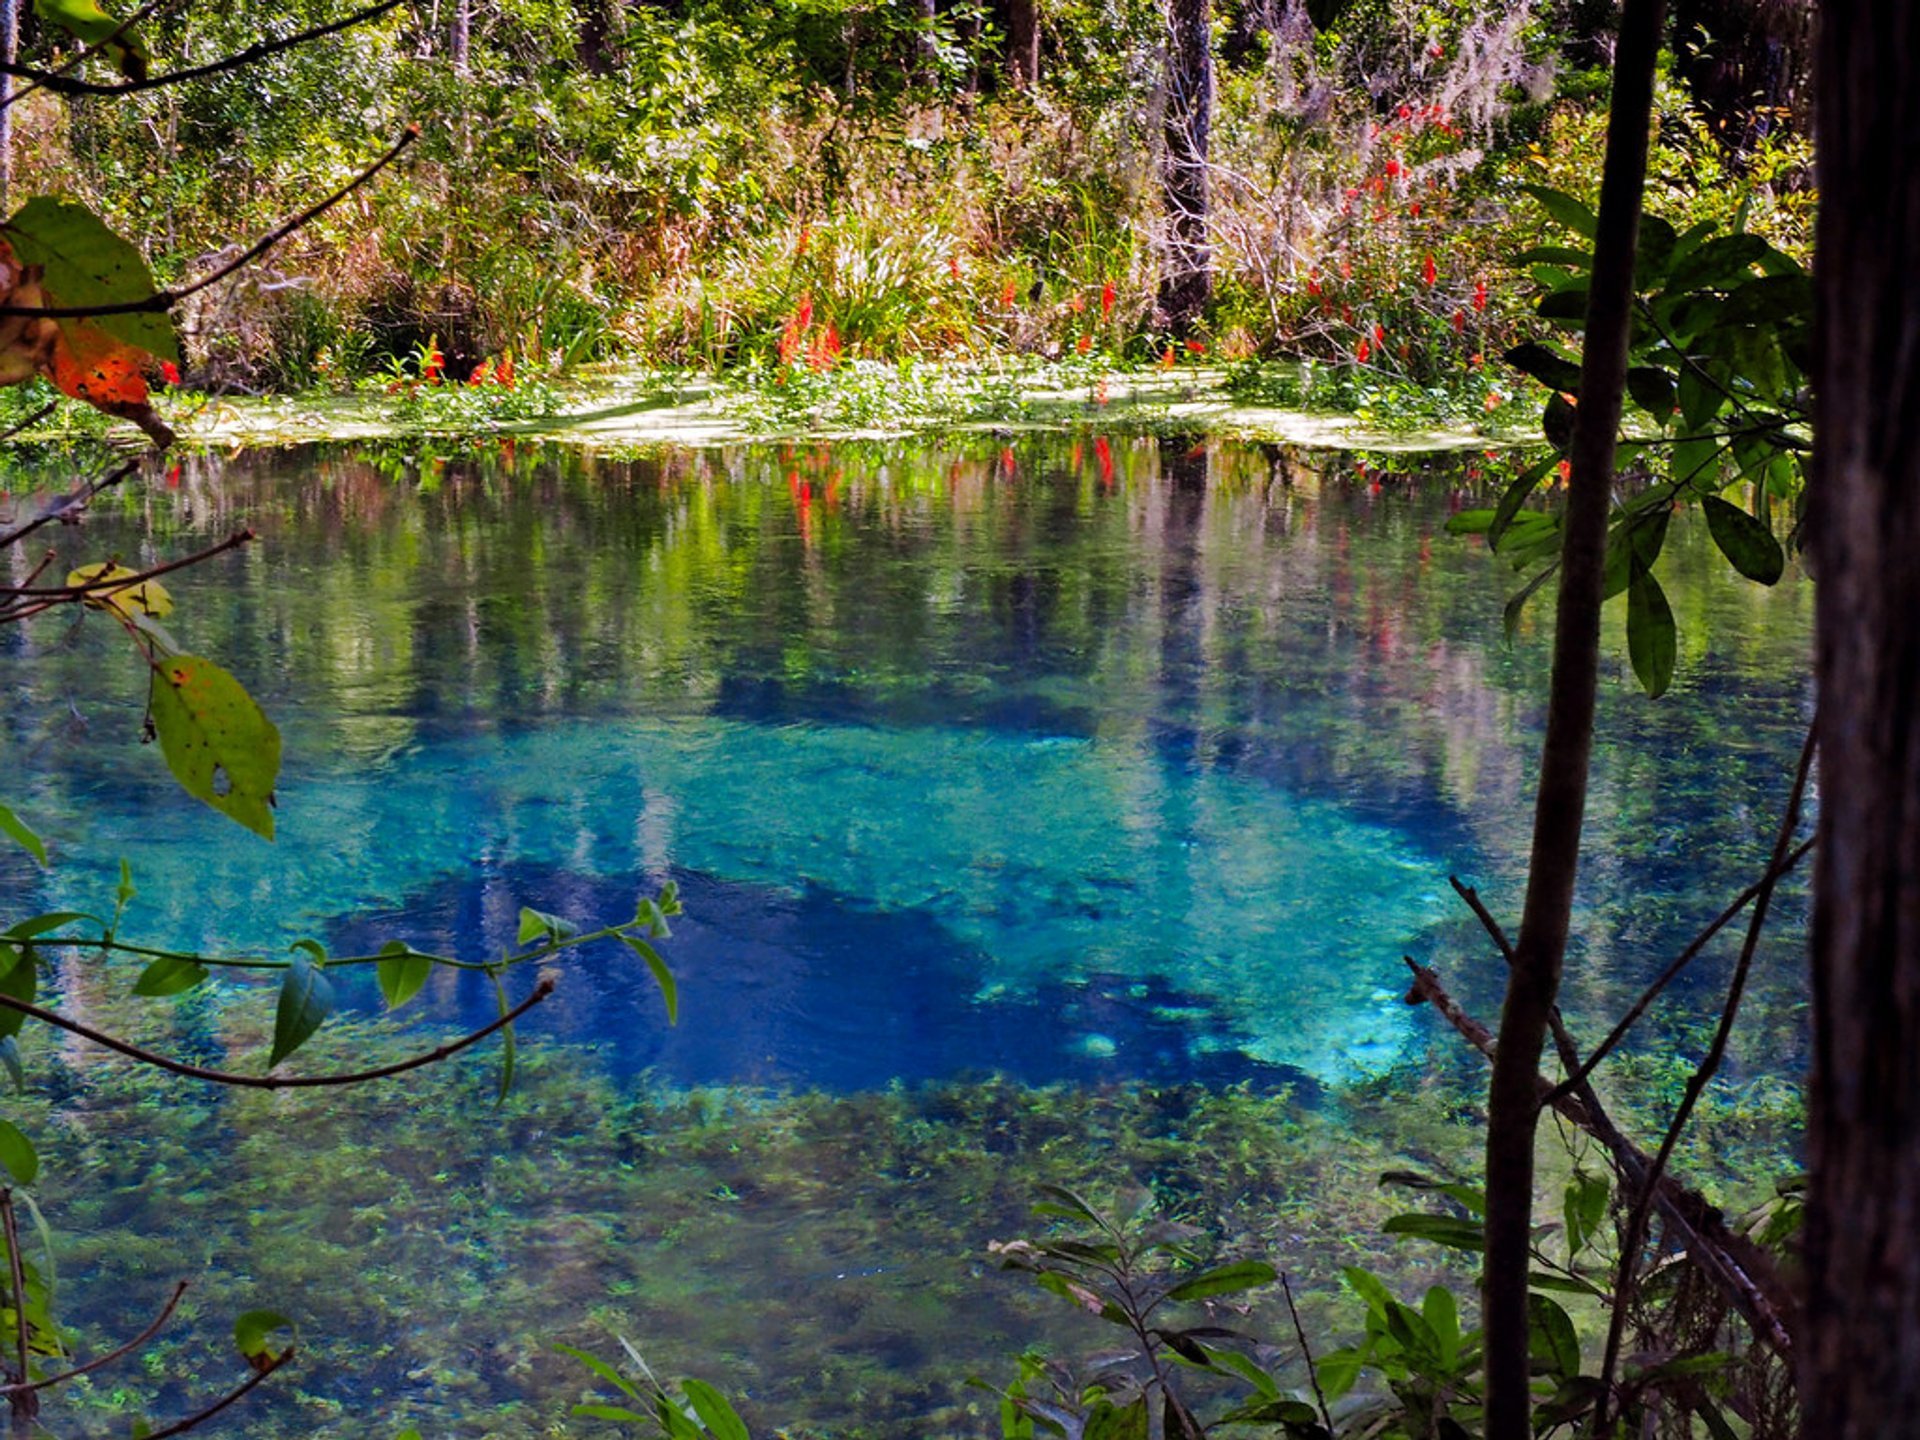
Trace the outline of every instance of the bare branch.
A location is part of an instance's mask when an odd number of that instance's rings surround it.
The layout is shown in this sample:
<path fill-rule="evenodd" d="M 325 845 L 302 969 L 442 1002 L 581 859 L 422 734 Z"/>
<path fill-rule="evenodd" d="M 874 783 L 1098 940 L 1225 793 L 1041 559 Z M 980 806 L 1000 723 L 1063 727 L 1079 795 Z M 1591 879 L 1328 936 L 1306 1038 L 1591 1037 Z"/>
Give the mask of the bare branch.
<path fill-rule="evenodd" d="M 149 1432 L 146 1440 L 164 1440 L 191 1430 L 242 1398 L 293 1358 L 294 1351 L 291 1347 L 279 1355 L 263 1361 L 250 1377 L 228 1394 L 199 1412 L 162 1429 Z"/>
<path fill-rule="evenodd" d="M 220 59 L 135 80 L 110 83 L 85 81 L 66 73 L 68 66 L 54 71 L 16 63 L 0 65 L 0 73 L 29 80 L 57 94 L 72 96 L 113 96 L 139 92 L 200 79 L 240 69 L 266 57 L 371 21 L 398 7 L 402 0 L 380 0 L 375 4 L 340 19 L 285 37 L 256 43 Z M 120 29 L 130 28 L 132 21 Z"/>
<path fill-rule="evenodd" d="M 543 977 L 526 999 L 485 1026 L 458 1039 L 408 1059 L 362 1071 L 326 1076 L 254 1076 L 197 1066 L 153 1052 L 42 1007 L 0 994 L 0 1005 L 138 1061 L 175 1074 L 232 1087 L 271 1090 L 344 1086 L 386 1078 L 445 1060 L 510 1025 L 553 993 L 554 981 Z"/>
<path fill-rule="evenodd" d="M 0 316 L 54 318 L 88 318 L 132 314 L 163 313 L 182 301 L 234 274 L 361 188 L 394 162 L 419 136 L 418 126 L 409 126 L 386 153 L 360 171 L 355 177 L 333 193 L 273 228 L 234 259 L 195 281 L 132 301 L 88 306 L 28 306 L 0 305 Z"/>
<path fill-rule="evenodd" d="M 133 1352 L 151 1340 L 167 1324 L 190 1282 L 182 1280 L 176 1283 L 174 1290 L 154 1320 L 137 1336 L 93 1360 L 69 1370 L 37 1381 L 23 1381 L 0 1387 L 0 1395 L 23 1391 L 35 1391 L 52 1387 L 105 1367 Z"/>
<path fill-rule="evenodd" d="M 41 527 L 56 520 L 64 520 L 76 514 L 103 491 L 124 480 L 139 468 L 139 460 L 127 462 L 98 481 L 87 482 L 53 502 L 35 519 L 13 530 L 0 535 L 0 550 L 9 547 Z"/>

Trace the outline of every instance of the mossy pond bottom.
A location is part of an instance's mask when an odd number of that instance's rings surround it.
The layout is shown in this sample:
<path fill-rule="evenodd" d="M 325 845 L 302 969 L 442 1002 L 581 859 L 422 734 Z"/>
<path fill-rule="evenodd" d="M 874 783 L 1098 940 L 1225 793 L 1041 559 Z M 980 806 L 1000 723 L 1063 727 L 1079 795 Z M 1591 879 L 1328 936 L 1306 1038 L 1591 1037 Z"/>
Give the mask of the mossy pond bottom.
<path fill-rule="evenodd" d="M 1035 1184 L 1151 1188 L 1163 1208 L 1292 1270 L 1316 1326 L 1341 1329 L 1337 1268 L 1356 1259 L 1409 1277 L 1434 1258 L 1379 1240 L 1381 1168 L 1473 1168 L 1477 1064 L 1402 995 L 1409 954 L 1490 1015 L 1501 978 L 1446 877 L 1472 880 L 1501 915 L 1517 914 L 1546 657 L 1544 610 L 1503 638 L 1507 570 L 1443 523 L 1497 481 L 1483 457 L 1360 471 L 1349 458 L 1199 439 L 1088 434 L 660 452 L 614 458 L 491 440 L 437 455 L 417 446 L 306 449 L 194 460 L 102 507 L 67 544 L 81 558 L 169 556 L 251 524 L 260 542 L 175 578 L 174 635 L 238 673 L 286 734 L 275 845 L 186 800 L 138 741 L 145 686 L 118 633 L 97 618 L 2 635 L 4 798 L 49 837 L 54 868 L 0 857 L 0 882 L 21 906 L 107 904 L 124 857 L 139 889 L 126 932 L 166 945 L 364 950 L 391 938 L 477 956 L 509 946 L 519 906 L 604 923 L 671 877 L 688 907 L 668 946 L 682 1011 L 672 1028 L 645 968 L 619 948 L 585 952 L 523 1026 L 520 1076 L 503 1102 L 493 1050 L 368 1090 L 272 1096 L 204 1092 L 29 1034 L 27 1091 L 7 1111 L 41 1138 L 62 1312 L 90 1349 L 139 1327 L 179 1277 L 195 1281 L 178 1321 L 145 1358 L 84 1382 L 80 1411 L 180 1414 L 227 1381 L 230 1317 L 268 1306 L 299 1320 L 299 1364 L 202 1433 L 223 1436 L 533 1436 L 604 1431 L 566 1414 L 591 1379 L 554 1341 L 614 1354 L 626 1335 L 663 1374 L 696 1373 L 739 1398 L 761 1434 L 892 1437 L 994 1434 L 993 1405 L 966 1377 L 1006 1378 L 1024 1346 L 1092 1347 L 1103 1339 L 986 1264 L 985 1243 L 1027 1232 Z M 1612 633 L 1568 1014 L 1577 1029 L 1603 1023 L 1759 866 L 1808 714 L 1809 589 L 1795 577 L 1768 592 L 1733 578 L 1703 535 L 1679 527 L 1660 563 L 1684 636 L 1679 683 L 1658 703 L 1637 695 Z M 1762 1187 L 1796 1144 L 1804 896 L 1792 895 L 1740 1046 L 1683 1161 L 1730 1202 Z M 48 981 L 68 1007 L 127 1023 L 170 1054 L 246 1068 L 263 1061 L 271 997 L 219 984 L 157 1008 L 125 1000 L 132 973 L 56 956 Z M 364 992 L 296 1065 L 363 1065 L 492 1018 L 492 995 L 444 976 L 391 1022 Z M 1711 953 L 1608 1078 L 1623 1111 L 1653 1124 L 1684 1078 L 1729 956 Z"/>

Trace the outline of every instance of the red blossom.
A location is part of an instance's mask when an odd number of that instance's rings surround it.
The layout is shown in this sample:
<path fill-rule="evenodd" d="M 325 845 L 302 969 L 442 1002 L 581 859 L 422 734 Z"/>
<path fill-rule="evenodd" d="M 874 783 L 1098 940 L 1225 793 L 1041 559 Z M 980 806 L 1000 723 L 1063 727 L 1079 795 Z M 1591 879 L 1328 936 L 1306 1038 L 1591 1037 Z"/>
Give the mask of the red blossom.
<path fill-rule="evenodd" d="M 472 369 L 467 382 L 469 386 L 477 387 L 486 385 L 492 381 L 494 372 L 493 363 L 489 360 L 483 360 Z"/>
<path fill-rule="evenodd" d="M 1170 343 L 1166 346 L 1160 360 L 1162 368 L 1171 368 L 1175 363 L 1176 355 L 1174 346 Z"/>
<path fill-rule="evenodd" d="M 1185 342 L 1187 350 L 1196 357 L 1206 355 L 1206 345 L 1198 339 L 1190 339 Z"/>
<path fill-rule="evenodd" d="M 1000 303 L 1003 308 L 1012 308 L 1015 301 L 1015 283 L 1009 278 L 1004 282 L 1001 294 Z"/>
<path fill-rule="evenodd" d="M 514 364 L 512 352 L 508 351 L 503 356 L 495 368 L 494 381 L 498 386 L 509 389 L 514 388 L 515 379 L 514 372 Z"/>
<path fill-rule="evenodd" d="M 181 383 L 181 374 L 176 365 L 170 361 L 162 360 L 160 367 L 161 376 L 167 385 L 176 386 Z"/>
<path fill-rule="evenodd" d="M 1082 355 L 1089 354 L 1092 343 L 1091 336 L 1087 334 L 1081 334 L 1076 341 L 1076 352 Z"/>
<path fill-rule="evenodd" d="M 1451 317 L 1451 324 L 1456 334 L 1463 333 L 1466 326 L 1466 316 L 1464 310 L 1456 308 Z"/>
<path fill-rule="evenodd" d="M 1425 284 L 1429 287 L 1435 286 L 1437 279 L 1437 265 L 1434 257 L 1429 253 L 1425 258 L 1422 274 Z"/>
<path fill-rule="evenodd" d="M 1480 279 L 1476 284 L 1472 301 L 1473 307 L 1477 312 L 1486 310 L 1489 296 L 1488 288 L 1485 279 Z"/>
<path fill-rule="evenodd" d="M 1371 346 L 1368 339 L 1364 336 L 1359 339 L 1355 348 L 1355 359 L 1362 364 L 1368 363 L 1371 353 Z"/>
<path fill-rule="evenodd" d="M 1111 281 L 1105 281 L 1102 288 L 1101 303 L 1101 312 L 1103 321 L 1107 320 L 1111 315 L 1117 299 L 1117 293 Z"/>
<path fill-rule="evenodd" d="M 1386 175 L 1390 178 L 1396 178 L 1401 174 L 1402 168 L 1400 161 L 1396 158 L 1390 157 L 1385 164 Z"/>

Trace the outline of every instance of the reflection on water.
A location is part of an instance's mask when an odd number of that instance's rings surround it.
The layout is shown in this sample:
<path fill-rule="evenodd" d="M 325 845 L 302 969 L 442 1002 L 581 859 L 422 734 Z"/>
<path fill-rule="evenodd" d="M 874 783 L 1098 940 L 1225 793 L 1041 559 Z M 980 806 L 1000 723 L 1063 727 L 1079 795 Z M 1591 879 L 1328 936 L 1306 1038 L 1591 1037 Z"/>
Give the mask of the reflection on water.
<path fill-rule="evenodd" d="M 637 891 L 679 878 L 690 914 L 671 949 L 684 1011 L 676 1031 L 623 951 L 575 965 L 528 1032 L 592 1049 L 614 1080 L 864 1095 L 900 1082 L 942 1085 L 1235 1086 L 1297 1106 L 1347 1081 L 1416 1085 L 1429 1063 L 1429 1018 L 1400 1003 L 1402 954 L 1437 959 L 1483 1008 L 1498 982 L 1444 882 L 1470 876 L 1502 913 L 1517 910 L 1544 653 L 1544 609 L 1508 648 L 1500 638 L 1503 572 L 1441 529 L 1472 481 L 1458 471 L 1371 485 L 1287 454 L 1190 440 L 1049 437 L 999 442 L 741 449 L 609 461 L 506 443 L 447 459 L 341 449 L 203 461 L 87 523 L 90 554 L 166 555 L 251 523 L 262 542 L 181 578 L 173 629 L 237 671 L 287 734 L 278 845 L 267 846 L 184 799 L 136 739 L 143 687 L 103 623 L 0 635 L 10 705 L 0 735 L 7 800 L 42 826 L 59 855 L 50 877 L 0 856 L 0 882 L 49 902 L 97 902 L 126 856 L 141 888 L 136 928 L 171 943 L 276 947 L 313 934 L 341 953 L 399 935 L 423 946 L 498 952 L 522 903 L 589 921 L 627 914 Z M 1731 578 L 1702 536 L 1677 524 L 1662 569 L 1686 646 L 1674 694 L 1655 705 L 1633 695 L 1613 636 L 1569 1011 L 1606 1014 L 1756 868 L 1805 718 L 1808 591 L 1796 581 L 1768 593 Z M 235 1140 L 233 1104 L 218 1100 L 181 1156 L 186 1197 L 223 1194 L 193 1156 L 247 1152 L 249 1167 L 294 1164 L 285 1135 Z M 1790 903 L 1777 974 L 1760 988 L 1763 1044 L 1739 1078 L 1791 1070 L 1798 1041 Z M 189 1001 L 171 1043 L 214 1059 L 257 1034 L 257 1000 L 217 991 Z M 415 1005 L 435 1031 L 489 1017 L 491 999 L 447 980 Z M 528 1305 L 593 1307 L 633 1262 L 615 1245 L 596 1271 Z M 520 1271 L 482 1243 L 449 1261 L 458 1276 Z M 477 1202 L 510 1224 L 526 1223 L 526 1194 Z M 448 1403 L 459 1386 L 430 1376 L 399 1388 Z M 903 1196 L 872 1175 L 860 1201 L 884 1212 Z M 489 1376 L 486 1404 L 510 1404 L 524 1380 Z M 460 1228 L 437 1201 L 411 1223 Z M 100 981 L 67 969 L 75 998 Z M 882 1370 L 937 1369 L 930 1354 Z M 198 1264 L 236 1265 L 214 1244 Z"/>

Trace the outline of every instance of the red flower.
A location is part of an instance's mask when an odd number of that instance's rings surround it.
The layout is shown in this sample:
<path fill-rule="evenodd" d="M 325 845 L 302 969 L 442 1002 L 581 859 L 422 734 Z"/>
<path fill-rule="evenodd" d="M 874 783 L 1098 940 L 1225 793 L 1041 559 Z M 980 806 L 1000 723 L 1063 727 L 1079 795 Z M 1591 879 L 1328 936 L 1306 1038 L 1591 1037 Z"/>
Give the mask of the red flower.
<path fill-rule="evenodd" d="M 1085 297 L 1075 292 L 1069 299 L 1068 303 L 1070 311 L 1075 314 L 1083 313 L 1086 307 Z"/>
<path fill-rule="evenodd" d="M 1307 288 L 1309 294 L 1317 297 L 1322 293 L 1317 274 L 1309 273 Z"/>
<path fill-rule="evenodd" d="M 949 263 L 950 277 L 956 282 L 962 279 L 960 257 L 956 254 L 950 257 Z"/>
<path fill-rule="evenodd" d="M 1402 168 L 1399 159 L 1390 157 L 1387 161 L 1385 167 L 1385 173 L 1390 178 L 1397 178 L 1401 173 Z"/>
<path fill-rule="evenodd" d="M 1368 363 L 1371 353 L 1371 347 L 1367 338 L 1363 336 L 1359 340 L 1355 348 L 1355 359 L 1362 364 Z"/>
<path fill-rule="evenodd" d="M 1422 207 L 1420 202 L 1416 201 L 1410 204 L 1409 209 L 1409 215 L 1411 218 L 1418 219 L 1421 213 Z"/>
<path fill-rule="evenodd" d="M 796 256 L 805 256 L 808 252 L 810 241 L 810 224 L 803 223 L 800 229 L 796 245 Z"/>
<path fill-rule="evenodd" d="M 441 382 L 444 363 L 444 357 L 436 343 L 430 342 L 426 352 L 422 358 L 420 368 L 420 379 L 425 383 L 436 384 Z"/>
<path fill-rule="evenodd" d="M 1563 458 L 1559 463 L 1557 468 L 1561 482 L 1565 484 L 1570 480 L 1572 469 L 1570 459 Z"/>
<path fill-rule="evenodd" d="M 1110 317 L 1117 299 L 1117 295 L 1114 285 L 1109 281 L 1103 282 L 1101 301 L 1101 310 L 1103 322 Z"/>
<path fill-rule="evenodd" d="M 494 367 L 491 361 L 483 360 L 472 369 L 467 384 L 476 387 L 486 385 L 493 379 Z"/>
<path fill-rule="evenodd" d="M 1081 334 L 1076 341 L 1076 352 L 1082 355 L 1089 354 L 1091 347 L 1091 336 L 1087 334 Z"/>
<path fill-rule="evenodd" d="M 1197 357 L 1206 355 L 1206 348 L 1205 343 L 1197 339 L 1190 339 L 1185 342 L 1187 351 Z"/>
<path fill-rule="evenodd" d="M 1464 311 L 1457 308 L 1451 316 L 1452 327 L 1456 334 L 1463 333 L 1466 325 L 1466 316 Z"/>
<path fill-rule="evenodd" d="M 497 385 L 509 389 L 514 388 L 514 364 L 512 352 L 508 351 L 502 357 L 494 371 L 494 380 Z"/>
<path fill-rule="evenodd" d="M 1170 368 L 1175 364 L 1176 356 L 1174 346 L 1169 342 L 1162 355 L 1160 362 L 1163 368 Z"/>
<path fill-rule="evenodd" d="M 1000 299 L 1000 303 L 1003 308 L 1012 308 L 1015 300 L 1015 286 L 1013 280 L 1009 278 L 1004 282 Z"/>
<path fill-rule="evenodd" d="M 1377 323 L 1374 329 L 1374 338 L 1376 343 L 1384 347 L 1386 340 L 1386 333 L 1383 325 Z"/>
<path fill-rule="evenodd" d="M 167 385 L 178 386 L 181 382 L 181 374 L 177 367 L 170 361 L 162 360 L 160 367 L 161 376 Z"/>
<path fill-rule="evenodd" d="M 1429 253 L 1425 258 L 1422 275 L 1425 283 L 1428 287 L 1432 287 L 1437 282 L 1437 267 L 1434 257 Z"/>
<path fill-rule="evenodd" d="M 1473 307 L 1477 312 L 1485 310 L 1488 302 L 1488 289 L 1485 279 L 1477 281 L 1472 301 Z"/>

